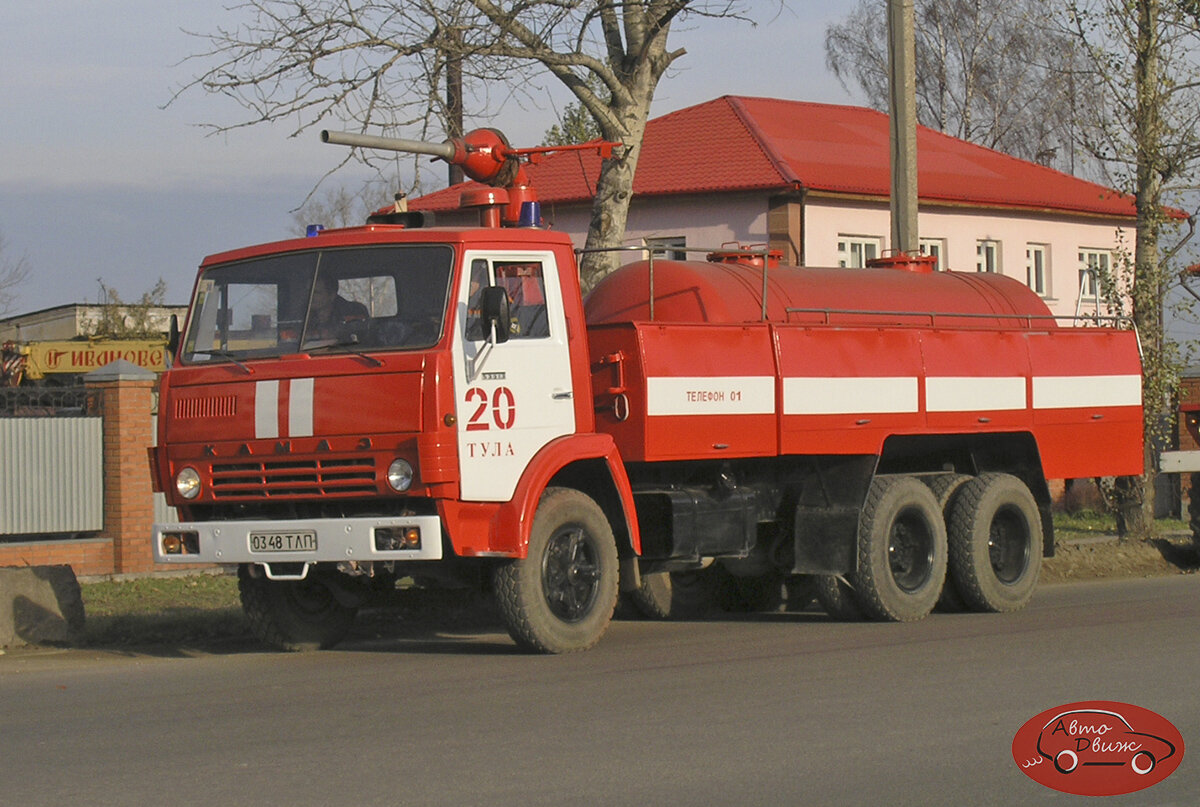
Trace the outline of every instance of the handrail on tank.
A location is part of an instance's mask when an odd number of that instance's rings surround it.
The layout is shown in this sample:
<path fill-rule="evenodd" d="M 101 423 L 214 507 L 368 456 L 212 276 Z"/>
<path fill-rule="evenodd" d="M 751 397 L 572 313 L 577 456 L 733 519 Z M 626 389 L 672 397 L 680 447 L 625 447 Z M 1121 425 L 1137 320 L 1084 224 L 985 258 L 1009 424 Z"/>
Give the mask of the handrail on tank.
<path fill-rule="evenodd" d="M 763 260 L 762 272 L 761 313 L 761 321 L 768 321 L 767 301 L 769 256 L 769 245 L 759 249 L 730 248 L 726 244 L 718 248 L 707 247 L 679 246 L 660 244 L 643 244 L 641 245 L 623 245 L 611 247 L 578 248 L 574 250 L 576 255 L 611 252 L 637 251 L 647 253 L 649 289 L 649 317 L 651 322 L 655 320 L 654 269 L 654 252 L 700 252 L 708 254 L 715 253 L 732 256 L 761 256 Z"/>
<path fill-rule="evenodd" d="M 937 318 L 1005 320 L 1014 320 L 1025 323 L 1027 327 L 1032 328 L 1035 322 L 1064 322 L 1100 325 L 1107 324 L 1114 328 L 1129 329 L 1133 324 L 1132 319 L 1124 316 L 1112 316 L 984 313 L 980 312 L 896 311 L 859 309 L 802 308 L 789 307 L 784 310 L 788 314 L 798 313 L 819 314 L 824 316 L 823 324 L 827 325 L 831 324 L 830 315 L 858 315 L 912 317 L 928 318 L 930 326 L 935 326 Z"/>
<path fill-rule="evenodd" d="M 830 324 L 830 315 L 853 315 L 927 317 L 931 326 L 936 325 L 937 318 L 1012 320 L 1023 322 L 1031 329 L 1036 321 L 1100 326 L 1105 325 L 1119 329 L 1133 329 L 1133 322 L 1130 317 L 1115 315 L 1102 316 L 1098 314 L 1052 315 L 985 313 L 972 313 L 870 310 L 866 309 L 839 309 L 787 307 L 785 314 L 801 313 L 820 314 L 824 315 L 824 324 Z M 649 321 L 655 320 L 654 252 L 686 252 L 719 253 L 735 256 L 763 257 L 762 278 L 762 301 L 761 322 L 768 320 L 767 303 L 769 256 L 769 247 L 758 249 L 732 249 L 725 245 L 719 248 L 642 244 L 632 244 L 609 247 L 576 248 L 575 255 L 612 252 L 642 252 L 647 254 L 649 289 Z"/>

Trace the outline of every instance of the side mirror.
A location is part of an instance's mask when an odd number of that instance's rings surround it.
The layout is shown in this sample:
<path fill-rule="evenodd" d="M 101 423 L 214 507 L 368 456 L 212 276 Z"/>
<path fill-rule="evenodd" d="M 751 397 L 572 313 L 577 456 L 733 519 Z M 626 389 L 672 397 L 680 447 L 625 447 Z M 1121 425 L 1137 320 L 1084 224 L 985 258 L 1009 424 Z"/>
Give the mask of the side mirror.
<path fill-rule="evenodd" d="M 176 353 L 180 343 L 180 335 L 179 324 L 177 315 L 171 314 L 169 322 L 169 329 L 167 347 L 167 355 L 173 359 Z"/>
<path fill-rule="evenodd" d="M 497 344 L 507 342 L 510 334 L 511 322 L 509 300 L 505 289 L 498 286 L 490 286 L 482 289 L 480 301 L 480 310 L 485 334 L 493 333 L 493 325 Z"/>

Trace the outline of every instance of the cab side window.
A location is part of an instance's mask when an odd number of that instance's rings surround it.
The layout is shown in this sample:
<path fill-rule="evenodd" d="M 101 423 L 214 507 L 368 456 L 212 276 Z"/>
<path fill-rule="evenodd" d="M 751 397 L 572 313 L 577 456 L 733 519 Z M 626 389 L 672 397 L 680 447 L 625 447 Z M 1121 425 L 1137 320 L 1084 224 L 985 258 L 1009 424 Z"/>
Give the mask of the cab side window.
<path fill-rule="evenodd" d="M 481 320 L 480 301 L 483 288 L 489 285 L 488 262 L 484 259 L 474 259 L 471 265 L 469 283 L 466 324 L 465 329 L 465 339 L 473 341 L 482 341 L 485 337 Z"/>
<path fill-rule="evenodd" d="M 549 329 L 542 264 L 538 262 L 497 262 L 494 267 L 497 284 L 505 289 L 509 297 L 512 322 L 510 338 L 517 339 L 549 337 Z"/>

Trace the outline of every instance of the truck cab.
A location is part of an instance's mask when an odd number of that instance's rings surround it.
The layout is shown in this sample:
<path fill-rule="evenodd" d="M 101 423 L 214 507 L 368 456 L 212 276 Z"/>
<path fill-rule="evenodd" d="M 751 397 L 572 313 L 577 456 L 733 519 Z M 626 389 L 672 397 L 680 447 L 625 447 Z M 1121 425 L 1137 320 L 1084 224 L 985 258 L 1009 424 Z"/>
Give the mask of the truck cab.
<path fill-rule="evenodd" d="M 156 525 L 156 553 L 163 562 L 239 564 L 250 583 L 334 584 L 347 603 L 359 599 L 344 575 L 402 575 L 406 562 L 523 556 L 540 488 L 549 477 L 582 458 L 608 457 L 619 467 L 610 442 L 566 449 L 573 434 L 591 434 L 594 424 L 586 343 L 574 255 L 567 236 L 539 230 L 413 228 L 381 223 L 219 254 L 203 261 L 174 366 L 161 387 L 158 446 L 151 451 L 156 483 L 180 510 L 181 524 Z M 459 567 L 442 571 L 468 577 L 479 570 Z"/>

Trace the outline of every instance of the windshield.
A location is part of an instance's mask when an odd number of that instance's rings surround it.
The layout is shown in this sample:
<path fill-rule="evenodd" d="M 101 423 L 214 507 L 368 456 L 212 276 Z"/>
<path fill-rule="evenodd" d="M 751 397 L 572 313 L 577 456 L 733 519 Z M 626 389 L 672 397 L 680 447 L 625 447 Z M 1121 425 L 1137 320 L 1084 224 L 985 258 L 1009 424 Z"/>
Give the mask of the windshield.
<path fill-rule="evenodd" d="M 336 350 L 417 349 L 430 347 L 440 339 L 446 310 L 453 254 L 450 246 L 421 245 L 330 249 L 278 255 L 209 268 L 202 274 L 192 306 L 190 324 L 182 356 L 188 362 L 242 360 L 321 349 Z"/>

